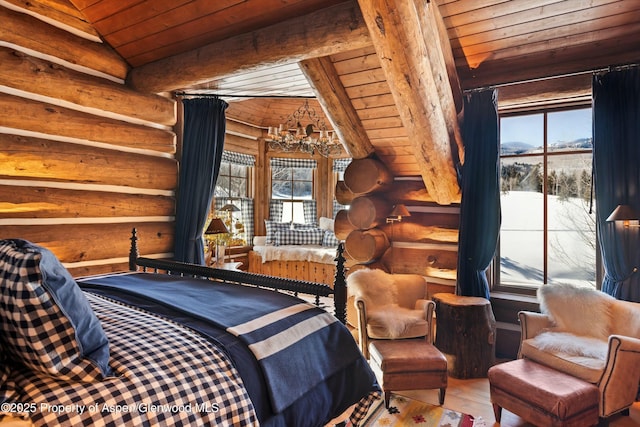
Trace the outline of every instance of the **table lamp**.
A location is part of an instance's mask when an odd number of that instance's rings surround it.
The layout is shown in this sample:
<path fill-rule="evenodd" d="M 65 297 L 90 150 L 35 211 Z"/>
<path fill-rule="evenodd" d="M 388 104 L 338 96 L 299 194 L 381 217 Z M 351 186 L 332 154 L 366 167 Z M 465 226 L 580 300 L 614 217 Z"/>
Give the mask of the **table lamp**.
<path fill-rule="evenodd" d="M 213 218 L 204 233 L 206 237 L 207 236 L 215 235 L 215 248 L 216 264 L 220 264 L 219 250 L 219 246 L 218 235 L 223 234 L 229 233 L 229 232 L 222 219 L 218 218 Z M 209 245 L 209 253 L 213 254 L 211 246 L 211 242 Z M 225 259 L 223 254 L 222 261 Z"/>

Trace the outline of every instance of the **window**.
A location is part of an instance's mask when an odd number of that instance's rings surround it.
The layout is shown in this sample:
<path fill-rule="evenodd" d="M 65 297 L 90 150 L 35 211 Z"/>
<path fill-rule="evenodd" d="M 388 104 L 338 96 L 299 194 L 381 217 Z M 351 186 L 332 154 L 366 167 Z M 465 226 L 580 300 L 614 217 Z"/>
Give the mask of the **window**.
<path fill-rule="evenodd" d="M 224 218 L 229 228 L 233 224 L 231 232 L 233 244 L 243 244 L 252 241 L 254 232 L 254 215 L 253 200 L 250 195 L 251 172 L 256 159 L 252 156 L 224 150 L 214 192 L 214 213 Z M 222 214 L 220 210 L 226 205 L 231 205 L 240 210 L 229 211 Z"/>
<path fill-rule="evenodd" d="M 595 286 L 596 272 L 596 247 L 595 212 L 591 212 L 592 145 L 591 108 L 577 108 L 500 116 L 501 203 L 502 221 L 498 251 L 494 265 L 494 289 L 525 290 L 534 291 L 539 285 L 567 282 L 585 286 Z"/>
<path fill-rule="evenodd" d="M 217 178 L 215 190 L 215 198 L 229 199 L 244 197 L 248 197 L 248 187 L 249 166 L 241 165 L 222 161 L 219 173 Z"/>
<path fill-rule="evenodd" d="M 281 204 L 282 209 L 280 221 L 285 222 L 290 222 L 303 223 L 312 221 L 305 221 L 305 201 L 309 201 L 313 200 L 313 173 L 316 166 L 315 160 L 310 160 L 275 158 L 271 160 L 271 169 L 272 183 L 271 200 L 278 200 Z M 311 215 L 315 220 L 315 211 Z"/>

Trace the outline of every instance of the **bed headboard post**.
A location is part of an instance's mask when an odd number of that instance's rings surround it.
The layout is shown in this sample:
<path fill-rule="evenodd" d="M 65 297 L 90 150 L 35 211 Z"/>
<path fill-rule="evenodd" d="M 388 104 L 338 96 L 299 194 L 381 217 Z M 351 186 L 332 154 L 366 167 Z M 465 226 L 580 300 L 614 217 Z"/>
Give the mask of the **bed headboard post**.
<path fill-rule="evenodd" d="M 336 263 L 336 272 L 334 280 L 334 292 L 335 316 L 344 324 L 346 324 L 346 315 L 347 289 L 345 275 L 344 242 L 340 242 L 337 249 L 337 254 L 335 259 Z"/>
<path fill-rule="evenodd" d="M 137 232 L 136 228 L 132 228 L 132 235 L 130 239 L 131 240 L 129 256 L 129 271 L 137 271 L 136 261 L 139 255 L 137 244 Z"/>

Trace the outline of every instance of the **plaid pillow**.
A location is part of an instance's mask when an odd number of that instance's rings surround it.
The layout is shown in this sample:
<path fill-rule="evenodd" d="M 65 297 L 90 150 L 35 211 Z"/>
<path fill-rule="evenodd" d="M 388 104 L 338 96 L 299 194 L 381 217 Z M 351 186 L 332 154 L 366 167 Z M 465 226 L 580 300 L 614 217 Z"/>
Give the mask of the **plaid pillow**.
<path fill-rule="evenodd" d="M 49 250 L 20 239 L 0 240 L 0 276 L 3 291 L 0 295 L 0 338 L 10 358 L 30 368 L 49 375 L 77 381 L 91 381 L 109 375 L 109 343 L 100 323 L 91 308 L 86 298 L 69 273 Z"/>
<path fill-rule="evenodd" d="M 291 225 L 290 223 L 277 222 L 271 220 L 265 219 L 266 239 L 266 245 L 272 244 L 271 245 L 275 244 L 275 237 L 277 232 L 281 230 L 286 230 L 290 229 Z"/>
<path fill-rule="evenodd" d="M 339 245 L 340 241 L 336 236 L 334 232 L 329 230 L 325 230 L 322 242 L 322 246 L 327 247 L 336 247 Z"/>
<path fill-rule="evenodd" d="M 292 223 L 293 229 L 300 230 L 305 230 L 314 229 L 318 227 L 314 224 L 300 223 Z"/>
<path fill-rule="evenodd" d="M 276 233 L 275 242 L 275 246 L 288 245 L 321 245 L 324 234 L 324 230 L 318 229 L 311 229 L 307 230 L 281 230 Z"/>

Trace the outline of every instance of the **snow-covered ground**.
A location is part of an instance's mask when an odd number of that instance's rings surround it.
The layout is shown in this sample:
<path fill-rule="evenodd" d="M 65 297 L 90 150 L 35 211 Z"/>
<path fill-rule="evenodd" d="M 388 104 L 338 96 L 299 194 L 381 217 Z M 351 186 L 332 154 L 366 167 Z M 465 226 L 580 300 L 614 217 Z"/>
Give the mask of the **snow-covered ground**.
<path fill-rule="evenodd" d="M 561 199 L 557 196 L 548 196 L 548 248 L 548 283 L 568 282 L 585 286 L 595 286 L 596 255 L 595 250 L 595 206 L 593 213 L 588 214 L 588 202 L 578 198 Z M 543 194 L 535 192 L 512 191 L 501 194 L 502 222 L 500 241 L 501 267 L 501 284 L 538 285 L 543 284 Z"/>

